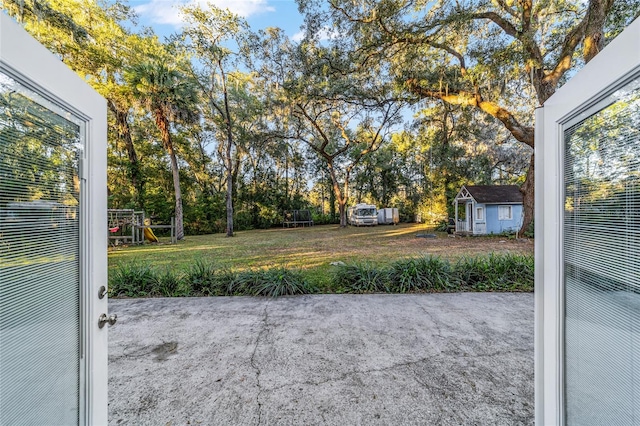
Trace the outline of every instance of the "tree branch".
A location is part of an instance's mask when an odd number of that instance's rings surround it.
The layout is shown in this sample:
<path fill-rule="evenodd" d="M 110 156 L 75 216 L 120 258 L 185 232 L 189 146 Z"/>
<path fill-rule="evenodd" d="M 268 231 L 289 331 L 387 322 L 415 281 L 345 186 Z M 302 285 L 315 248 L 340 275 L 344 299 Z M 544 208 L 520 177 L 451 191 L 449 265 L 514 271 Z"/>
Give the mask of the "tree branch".
<path fill-rule="evenodd" d="M 422 87 L 416 79 L 408 79 L 406 83 L 410 91 L 424 98 L 429 98 L 440 99 L 450 104 L 475 107 L 501 121 L 514 137 L 517 140 L 524 143 L 533 148 L 534 146 L 534 127 L 521 125 L 512 113 L 495 103 L 484 100 L 481 95 L 462 91 L 451 91 L 445 92 L 432 90 Z"/>

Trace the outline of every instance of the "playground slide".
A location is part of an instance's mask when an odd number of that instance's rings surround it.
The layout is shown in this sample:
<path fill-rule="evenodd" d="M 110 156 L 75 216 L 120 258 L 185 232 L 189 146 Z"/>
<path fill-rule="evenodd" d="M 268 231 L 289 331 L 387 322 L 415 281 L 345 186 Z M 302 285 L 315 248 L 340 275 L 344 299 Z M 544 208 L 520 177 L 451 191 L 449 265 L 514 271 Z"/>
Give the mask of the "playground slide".
<path fill-rule="evenodd" d="M 144 236 L 147 241 L 154 242 L 159 242 L 158 238 L 155 235 L 152 230 L 153 229 L 148 228 L 144 228 Z"/>

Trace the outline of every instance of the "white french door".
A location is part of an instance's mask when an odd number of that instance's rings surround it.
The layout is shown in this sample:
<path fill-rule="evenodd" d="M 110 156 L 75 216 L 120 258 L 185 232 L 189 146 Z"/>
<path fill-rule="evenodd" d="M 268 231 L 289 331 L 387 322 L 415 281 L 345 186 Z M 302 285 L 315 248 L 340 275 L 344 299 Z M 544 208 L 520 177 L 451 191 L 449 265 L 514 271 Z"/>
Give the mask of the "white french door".
<path fill-rule="evenodd" d="M 636 21 L 589 63 L 538 110 L 536 116 L 536 392 L 536 425 L 640 425 L 640 19 Z"/>
<path fill-rule="evenodd" d="M 78 425 L 107 423 L 107 327 L 100 327 L 98 319 L 107 309 L 107 299 L 100 290 L 106 283 L 106 106 L 104 100 L 63 64 L 4 14 L 0 14 L 0 425 Z"/>

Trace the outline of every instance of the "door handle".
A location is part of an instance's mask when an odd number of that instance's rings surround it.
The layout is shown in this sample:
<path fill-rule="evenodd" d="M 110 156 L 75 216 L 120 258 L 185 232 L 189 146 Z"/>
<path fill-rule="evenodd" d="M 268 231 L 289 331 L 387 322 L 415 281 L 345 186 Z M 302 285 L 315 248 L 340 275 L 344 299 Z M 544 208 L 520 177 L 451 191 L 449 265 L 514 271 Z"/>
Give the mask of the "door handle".
<path fill-rule="evenodd" d="M 117 321 L 117 315 L 113 314 L 107 317 L 108 316 L 104 313 L 100 315 L 98 322 L 99 328 L 103 328 L 106 323 L 110 325 L 114 325 Z"/>

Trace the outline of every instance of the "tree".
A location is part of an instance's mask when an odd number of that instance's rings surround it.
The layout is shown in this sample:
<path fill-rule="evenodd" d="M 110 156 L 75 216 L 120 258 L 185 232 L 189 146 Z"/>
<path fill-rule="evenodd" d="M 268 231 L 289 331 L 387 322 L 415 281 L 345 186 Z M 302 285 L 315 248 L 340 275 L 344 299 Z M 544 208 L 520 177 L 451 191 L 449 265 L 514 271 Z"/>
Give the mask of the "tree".
<path fill-rule="evenodd" d="M 341 228 L 347 225 L 346 208 L 349 198 L 349 182 L 351 173 L 364 157 L 376 151 L 385 140 L 385 136 L 397 121 L 402 104 L 394 98 L 390 85 L 379 80 L 377 76 L 378 68 L 349 70 L 350 52 L 324 46 L 317 40 L 307 38 L 297 45 L 291 44 L 279 31 L 269 30 L 261 47 L 264 60 L 261 75 L 270 81 L 279 96 L 271 101 L 271 109 L 277 109 L 283 117 L 281 128 L 283 138 L 302 142 L 325 162 L 332 184 L 332 189 L 337 201 Z"/>
<path fill-rule="evenodd" d="M 197 94 L 193 82 L 183 73 L 172 64 L 158 58 L 150 61 L 134 65 L 126 73 L 127 82 L 131 85 L 134 95 L 143 107 L 145 107 L 154 118 L 156 126 L 160 132 L 163 145 L 170 158 L 173 181 L 175 201 L 176 235 L 178 240 L 184 239 L 183 209 L 179 170 L 174 144 L 172 140 L 171 127 L 172 122 L 193 122 L 197 120 Z"/>
<path fill-rule="evenodd" d="M 495 118 L 520 142 L 534 148 L 533 108 L 544 103 L 576 67 L 591 60 L 603 46 L 638 14 L 640 4 L 632 1 L 594 0 L 583 2 L 562 0 L 546 1 L 463 0 L 454 2 L 414 0 L 372 1 L 330 0 L 328 11 L 313 0 L 299 0 L 302 9 L 306 11 L 308 32 L 329 26 L 349 40 L 358 56 L 353 67 L 366 67 L 381 61 L 388 65 L 406 91 L 422 99 L 441 100 L 451 104 L 475 108 Z M 523 230 L 528 228 L 533 218 L 534 159 L 532 154 L 527 176 L 522 186 L 525 212 Z"/>
<path fill-rule="evenodd" d="M 238 54 L 224 44 L 236 43 L 242 49 L 245 33 L 248 29 L 246 22 L 227 10 L 219 9 L 210 4 L 205 10 L 198 5 L 181 8 L 187 23 L 181 35 L 182 46 L 193 56 L 194 60 L 190 69 L 195 80 L 206 97 L 208 114 L 204 115 L 214 121 L 225 141 L 223 152 L 227 183 L 226 194 L 226 214 L 227 218 L 226 235 L 232 238 L 234 230 L 234 182 L 239 166 L 238 161 L 234 161 L 238 154 L 234 133 L 234 112 L 242 111 L 242 107 L 233 112 L 231 93 L 233 84 L 242 84 L 243 77 L 241 73 L 234 72 L 232 67 L 237 66 Z M 236 90 L 238 96 L 241 92 Z"/>
<path fill-rule="evenodd" d="M 385 139 L 385 128 L 394 117 L 399 109 L 392 104 L 380 105 L 380 116 L 376 124 L 371 117 L 363 117 L 361 122 L 356 120 L 356 130 L 349 128 L 354 124 L 350 121 L 358 114 L 350 108 L 339 108 L 345 106 L 331 102 L 311 101 L 303 102 L 297 101 L 294 106 L 293 114 L 299 120 L 293 138 L 303 142 L 321 158 L 325 161 L 331 180 L 338 207 L 341 227 L 347 227 L 346 207 L 349 200 L 349 186 L 351 173 L 364 157 L 376 151 L 381 145 Z"/>
<path fill-rule="evenodd" d="M 6 0 L 3 4 L 5 10 L 25 25 L 25 29 L 76 72 L 107 100 L 109 115 L 109 149 L 113 159 L 113 149 L 119 150 L 119 142 L 123 143 L 127 156 L 127 163 L 109 164 L 110 168 L 117 169 L 122 167 L 126 168 L 126 178 L 134 188 L 132 204 L 139 208 L 143 207 L 144 179 L 142 169 L 131 134 L 131 107 L 133 103 L 130 89 L 122 80 L 122 73 L 127 66 L 159 48 L 159 44 L 154 37 L 133 34 L 123 28 L 123 24 L 127 21 L 135 22 L 135 14 L 128 6 L 120 1 L 113 1 L 108 3 L 71 0 L 50 0 L 46 2 L 31 0 Z M 128 183 L 121 180 L 117 182 L 119 188 Z M 109 179 L 110 189 L 114 189 L 113 179 Z"/>

